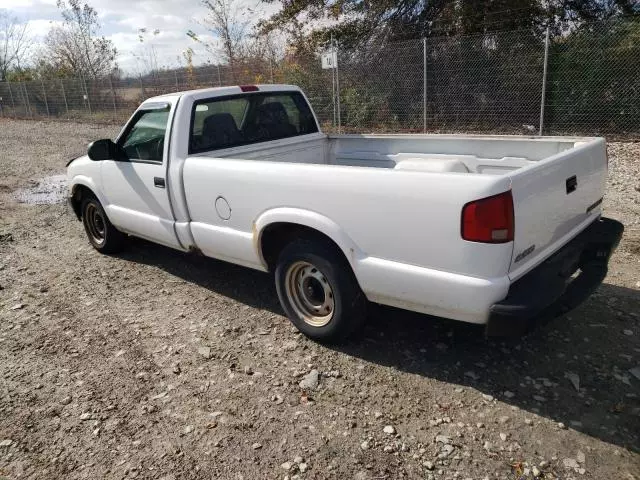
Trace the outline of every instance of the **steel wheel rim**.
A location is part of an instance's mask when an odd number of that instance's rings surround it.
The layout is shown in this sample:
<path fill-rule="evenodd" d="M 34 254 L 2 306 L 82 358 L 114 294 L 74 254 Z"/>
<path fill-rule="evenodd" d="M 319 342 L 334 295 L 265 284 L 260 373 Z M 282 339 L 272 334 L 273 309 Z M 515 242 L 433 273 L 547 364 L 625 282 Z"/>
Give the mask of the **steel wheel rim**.
<path fill-rule="evenodd" d="M 285 276 L 286 294 L 290 304 L 298 316 L 307 324 L 314 327 L 321 327 L 327 325 L 333 318 L 335 307 L 334 295 L 331 286 L 323 273 L 311 263 L 303 261 L 298 261 L 289 266 Z"/>
<path fill-rule="evenodd" d="M 102 245 L 105 240 L 106 225 L 102 214 L 98 208 L 93 204 L 91 203 L 87 205 L 85 212 L 86 224 L 90 236 L 93 242 L 98 245 Z"/>

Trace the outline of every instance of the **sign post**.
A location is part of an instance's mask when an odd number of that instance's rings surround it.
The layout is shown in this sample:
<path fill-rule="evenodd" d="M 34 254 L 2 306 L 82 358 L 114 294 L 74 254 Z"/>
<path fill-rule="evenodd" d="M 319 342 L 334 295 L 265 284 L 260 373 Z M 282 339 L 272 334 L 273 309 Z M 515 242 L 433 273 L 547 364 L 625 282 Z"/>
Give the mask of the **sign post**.
<path fill-rule="evenodd" d="M 337 52 L 334 48 L 322 54 L 322 69 L 337 69 Z"/>
<path fill-rule="evenodd" d="M 334 45 L 332 37 L 331 42 L 331 46 L 329 50 L 322 54 L 321 59 L 322 69 L 330 69 L 332 72 L 332 93 L 333 115 L 333 122 L 337 127 L 338 133 L 340 133 L 341 126 L 340 109 L 340 97 L 338 61 L 338 52 Z M 336 109 L 337 111 L 337 123 L 336 120 Z"/>

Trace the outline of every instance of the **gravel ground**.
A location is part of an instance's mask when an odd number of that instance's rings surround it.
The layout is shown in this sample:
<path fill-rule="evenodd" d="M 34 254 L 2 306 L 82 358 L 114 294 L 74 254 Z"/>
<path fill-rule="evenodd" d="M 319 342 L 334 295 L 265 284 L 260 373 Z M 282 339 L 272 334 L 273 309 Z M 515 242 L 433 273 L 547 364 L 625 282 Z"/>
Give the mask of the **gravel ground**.
<path fill-rule="evenodd" d="M 343 347 L 318 346 L 297 333 L 282 315 L 270 276 L 229 264 L 184 254 L 136 239 L 120 256 L 101 256 L 89 246 L 81 226 L 62 204 L 36 205 L 17 202 L 43 177 L 61 174 L 68 159 L 83 152 L 89 140 L 116 135 L 115 127 L 84 124 L 3 120 L 0 129 L 0 479 L 32 478 L 275 479 L 525 479 L 640 479 L 640 371 L 630 372 L 640 363 L 640 144 L 615 143 L 610 146 L 610 180 L 605 202 L 605 213 L 624 222 L 627 230 L 604 284 L 583 306 L 524 338 L 502 342 L 484 340 L 476 327 L 382 307 L 373 307 L 364 334 Z"/>

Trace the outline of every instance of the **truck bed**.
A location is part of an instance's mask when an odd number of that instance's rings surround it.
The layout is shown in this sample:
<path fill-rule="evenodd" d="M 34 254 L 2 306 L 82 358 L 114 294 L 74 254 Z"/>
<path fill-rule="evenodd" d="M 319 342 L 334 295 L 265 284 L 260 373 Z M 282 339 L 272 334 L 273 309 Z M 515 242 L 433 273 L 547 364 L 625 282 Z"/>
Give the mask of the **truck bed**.
<path fill-rule="evenodd" d="M 445 135 L 342 135 L 328 137 L 328 163 L 333 164 L 423 171 L 436 173 L 441 172 L 467 173 L 497 175 L 507 174 L 515 170 L 532 165 L 551 156 L 567 151 L 589 140 L 546 137 L 542 138 L 534 137 Z"/>
<path fill-rule="evenodd" d="M 606 179 L 606 148 L 603 138 L 489 136 L 457 135 L 325 135 L 321 133 L 274 142 L 268 148 L 241 147 L 219 152 L 219 158 L 268 161 L 341 167 L 361 167 L 357 170 L 382 170 L 408 174 L 437 175 L 448 183 L 463 182 L 481 174 L 487 181 L 481 190 L 492 192 L 499 179 L 506 180 L 513 193 L 515 217 L 515 235 L 508 273 L 513 280 L 517 279 L 576 235 L 600 214 L 599 203 Z M 575 180 L 575 190 L 569 191 L 568 183 Z M 386 182 L 390 185 L 397 183 L 388 178 Z M 423 176 L 425 187 L 431 183 Z M 432 211 L 434 203 L 424 208 Z M 328 173 L 328 178 L 340 173 Z"/>
<path fill-rule="evenodd" d="M 457 173 L 495 175 L 506 175 L 520 169 L 534 165 L 546 159 L 581 146 L 597 144 L 601 140 L 596 138 L 489 136 L 459 135 L 382 134 L 332 135 L 317 134 L 274 142 L 269 148 L 264 145 L 239 147 L 220 151 L 219 156 L 223 158 L 241 158 L 254 160 L 338 165 L 442 173 Z"/>

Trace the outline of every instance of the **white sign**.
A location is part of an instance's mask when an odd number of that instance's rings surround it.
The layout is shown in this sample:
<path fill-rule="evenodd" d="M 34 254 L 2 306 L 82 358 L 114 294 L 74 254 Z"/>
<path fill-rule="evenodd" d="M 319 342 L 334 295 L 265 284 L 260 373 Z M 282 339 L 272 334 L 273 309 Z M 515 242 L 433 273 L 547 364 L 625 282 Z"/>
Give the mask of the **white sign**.
<path fill-rule="evenodd" d="M 323 53 L 321 58 L 322 64 L 322 69 L 332 69 L 337 68 L 337 51 L 333 50 Z"/>

